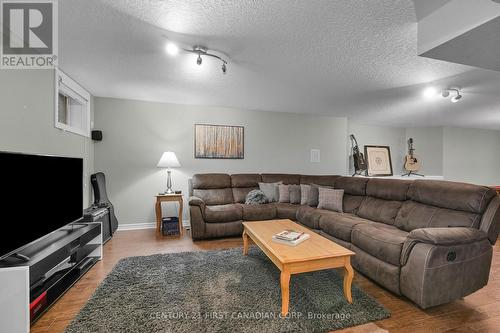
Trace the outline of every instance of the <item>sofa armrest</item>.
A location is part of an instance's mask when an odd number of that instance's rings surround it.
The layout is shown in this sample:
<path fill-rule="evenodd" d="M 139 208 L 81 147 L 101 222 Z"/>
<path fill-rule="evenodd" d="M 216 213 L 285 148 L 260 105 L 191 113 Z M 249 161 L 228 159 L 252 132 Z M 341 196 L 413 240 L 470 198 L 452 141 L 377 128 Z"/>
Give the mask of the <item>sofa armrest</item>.
<path fill-rule="evenodd" d="M 408 239 L 414 240 L 419 242 L 437 245 L 455 245 L 466 244 L 482 240 L 487 238 L 487 234 L 475 228 L 459 227 L 446 227 L 444 228 L 422 228 L 411 231 L 408 236 Z"/>
<path fill-rule="evenodd" d="M 191 197 L 190 197 L 188 202 L 189 204 L 189 206 L 198 206 L 202 207 L 206 204 L 204 202 L 201 198 L 193 196 Z"/>
<path fill-rule="evenodd" d="M 416 244 L 420 243 L 444 246 L 451 246 L 464 245 L 481 241 L 487 238 L 487 234 L 480 230 L 472 228 L 462 227 L 446 227 L 442 228 L 422 228 L 416 229 L 410 232 L 403 246 L 401 257 L 401 265 L 405 266 L 411 251 Z"/>

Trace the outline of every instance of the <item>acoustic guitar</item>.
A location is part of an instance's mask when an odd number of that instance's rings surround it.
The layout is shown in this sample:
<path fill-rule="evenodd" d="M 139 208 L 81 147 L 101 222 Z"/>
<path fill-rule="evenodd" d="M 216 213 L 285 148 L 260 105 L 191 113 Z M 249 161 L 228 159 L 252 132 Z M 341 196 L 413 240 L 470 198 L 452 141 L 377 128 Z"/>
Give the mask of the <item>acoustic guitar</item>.
<path fill-rule="evenodd" d="M 352 134 L 351 133 L 350 137 L 352 145 L 353 159 L 355 172 L 353 176 L 361 174 L 361 172 L 365 171 L 367 168 L 367 164 L 364 155 L 360 152 L 358 144 L 356 139 L 354 135 Z"/>
<path fill-rule="evenodd" d="M 404 168 L 408 171 L 408 172 L 413 173 L 417 172 L 421 167 L 420 163 L 416 156 L 414 155 L 413 140 L 411 137 L 408 141 L 408 151 L 409 151 L 405 158 Z"/>

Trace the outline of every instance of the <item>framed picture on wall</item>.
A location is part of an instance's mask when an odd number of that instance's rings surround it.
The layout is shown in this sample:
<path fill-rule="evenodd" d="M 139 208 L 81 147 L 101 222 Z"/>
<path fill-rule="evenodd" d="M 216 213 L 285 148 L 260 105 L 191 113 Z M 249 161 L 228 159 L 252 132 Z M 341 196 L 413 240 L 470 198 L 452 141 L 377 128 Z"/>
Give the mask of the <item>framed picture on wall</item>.
<path fill-rule="evenodd" d="M 389 146 L 385 146 L 365 145 L 364 148 L 367 165 L 367 176 L 392 176 L 393 174 L 391 155 Z"/>
<path fill-rule="evenodd" d="M 217 125 L 199 124 L 195 124 L 195 139 L 194 144 L 195 158 L 216 159 L 244 159 L 244 126 L 238 126 Z"/>

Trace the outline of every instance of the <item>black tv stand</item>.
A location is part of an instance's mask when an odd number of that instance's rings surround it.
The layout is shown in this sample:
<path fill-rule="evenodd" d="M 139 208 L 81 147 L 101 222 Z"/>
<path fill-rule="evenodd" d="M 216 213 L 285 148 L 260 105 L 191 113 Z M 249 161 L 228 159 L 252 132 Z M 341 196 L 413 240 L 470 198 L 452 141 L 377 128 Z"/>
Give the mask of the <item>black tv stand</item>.
<path fill-rule="evenodd" d="M 12 295 L 12 300 L 7 300 L 0 304 L 0 332 L 29 331 L 29 326 L 24 330 L 23 324 L 34 322 L 95 264 L 102 258 L 102 227 L 100 222 L 84 223 L 79 221 L 59 229 L 0 262 L 0 294 L 5 295 L 13 294 L 6 292 L 10 289 L 20 291 L 25 290 L 26 298 L 25 302 L 19 295 Z M 8 318 L 8 313 L 14 311 L 10 309 L 1 309 L 2 304 L 9 304 L 21 318 Z M 19 330 L 19 326 L 14 325 L 20 325 L 23 330 Z"/>
<path fill-rule="evenodd" d="M 31 258 L 20 253 L 14 253 L 12 256 L 25 262 L 28 262 L 32 259 Z"/>
<path fill-rule="evenodd" d="M 10 265 L 14 263 L 15 262 L 20 262 L 18 261 L 24 262 L 28 262 L 32 259 L 31 258 L 20 253 L 13 253 L 11 255 L 0 260 L 0 265 L 5 264 Z"/>

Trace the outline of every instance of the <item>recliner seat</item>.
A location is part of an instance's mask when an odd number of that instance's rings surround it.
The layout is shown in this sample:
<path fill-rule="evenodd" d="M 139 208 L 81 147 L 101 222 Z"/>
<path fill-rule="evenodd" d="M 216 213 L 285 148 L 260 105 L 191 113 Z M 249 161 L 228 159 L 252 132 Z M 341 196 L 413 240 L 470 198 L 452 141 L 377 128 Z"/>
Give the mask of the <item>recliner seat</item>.
<path fill-rule="evenodd" d="M 268 220 L 289 218 L 357 253 L 352 259 L 353 267 L 376 282 L 398 295 L 404 295 L 423 308 L 445 303 L 465 296 L 487 285 L 493 248 L 500 231 L 500 199 L 492 188 L 455 182 L 424 180 L 410 181 L 356 177 L 320 176 L 289 174 L 197 174 L 190 181 L 190 209 L 191 233 L 194 240 L 230 236 L 240 236 L 243 230 L 242 221 Z M 259 182 L 279 182 L 286 184 L 315 184 L 344 189 L 343 213 L 287 203 L 273 203 L 261 205 L 244 205 L 245 198 L 249 191 L 257 189 Z"/>

